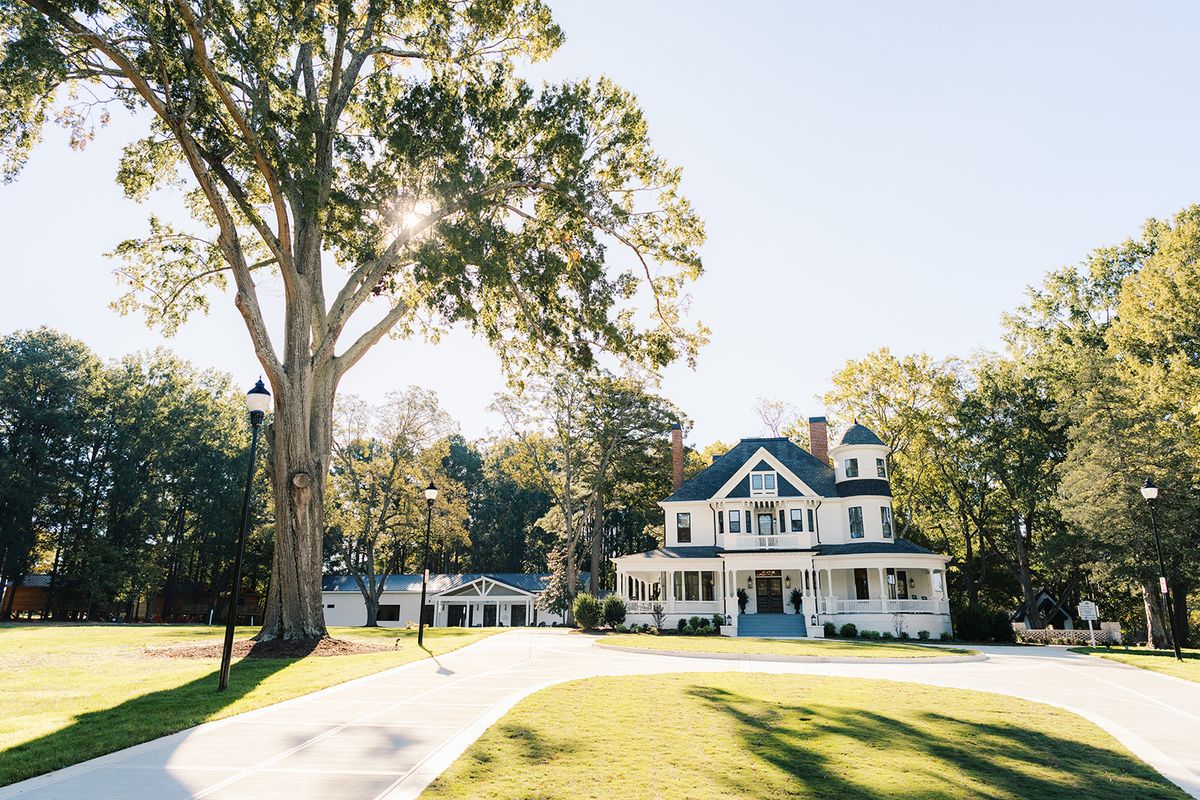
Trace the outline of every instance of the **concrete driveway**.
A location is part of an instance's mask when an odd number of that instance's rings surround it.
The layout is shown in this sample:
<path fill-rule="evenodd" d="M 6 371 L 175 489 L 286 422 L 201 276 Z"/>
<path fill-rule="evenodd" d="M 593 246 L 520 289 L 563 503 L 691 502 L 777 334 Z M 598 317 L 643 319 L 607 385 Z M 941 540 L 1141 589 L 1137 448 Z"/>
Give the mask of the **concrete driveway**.
<path fill-rule="evenodd" d="M 621 652 L 594 645 L 592 638 L 557 630 L 523 629 L 492 637 L 436 659 L 414 663 L 249 713 L 185 731 L 1 789 L 0 800 L 18 797 L 29 800 L 140 800 L 262 798 L 363 800 L 413 798 L 519 699 L 554 683 L 587 676 L 672 672 L 749 671 L 895 679 L 942 686 L 990 691 L 1058 705 L 1089 718 L 1195 797 L 1200 798 L 1200 685 L 1108 661 L 1050 648 L 983 648 L 990 658 L 983 662 L 924 664 L 827 664 L 737 661 Z"/>

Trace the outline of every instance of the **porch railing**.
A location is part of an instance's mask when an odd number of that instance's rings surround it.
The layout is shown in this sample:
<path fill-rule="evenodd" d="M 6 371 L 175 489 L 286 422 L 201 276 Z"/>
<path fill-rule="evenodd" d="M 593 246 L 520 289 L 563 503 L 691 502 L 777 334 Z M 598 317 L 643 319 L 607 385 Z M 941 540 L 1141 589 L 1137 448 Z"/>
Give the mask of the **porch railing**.
<path fill-rule="evenodd" d="M 661 601 L 648 601 L 626 600 L 626 609 L 627 613 L 651 613 L 655 605 L 662 605 L 665 611 L 666 605 Z"/>
<path fill-rule="evenodd" d="M 706 601 L 683 601 L 679 600 L 643 601 L 626 600 L 626 612 L 632 614 L 647 614 L 652 612 L 655 605 L 661 605 L 665 613 L 706 615 L 721 612 L 722 604 L 720 599 Z"/>
<path fill-rule="evenodd" d="M 725 534 L 725 548 L 735 550 L 762 550 L 785 549 L 798 549 L 808 547 L 808 537 L 788 534 L 766 535 Z"/>
<path fill-rule="evenodd" d="M 949 605 L 947 600 L 923 600 L 889 599 L 885 601 L 877 599 L 855 600 L 825 597 L 820 597 L 821 613 L 828 614 L 914 613 L 949 614 Z"/>

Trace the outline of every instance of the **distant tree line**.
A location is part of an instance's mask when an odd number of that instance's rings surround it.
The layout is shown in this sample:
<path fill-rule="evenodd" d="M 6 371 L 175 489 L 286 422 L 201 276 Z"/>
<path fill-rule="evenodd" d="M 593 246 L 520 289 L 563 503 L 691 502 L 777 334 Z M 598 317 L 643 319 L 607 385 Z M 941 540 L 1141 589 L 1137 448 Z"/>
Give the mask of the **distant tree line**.
<path fill-rule="evenodd" d="M 29 572 L 50 576 L 39 613 L 50 618 L 131 619 L 136 613 L 147 620 L 159 614 L 155 609 L 189 608 L 197 616 L 220 609 L 220 593 L 227 588 L 248 440 L 243 399 L 224 374 L 197 370 L 162 350 L 104 364 L 83 343 L 46 328 L 9 335 L 0 340 L 0 577 L 6 585 L 17 583 Z M 244 571 L 250 585 L 266 580 L 270 561 L 270 539 L 261 528 L 251 538 Z M 260 526 L 271 524 L 270 511 L 260 504 L 255 517 Z M 0 614 L 10 617 L 15 593 L 10 592 Z"/>
<path fill-rule="evenodd" d="M 1186 645 L 1195 640 L 1200 583 L 1200 253 L 1200 206 L 1191 206 L 1167 221 L 1149 220 L 1138 238 L 1094 251 L 1078 265 L 1051 272 L 1024 305 L 1004 317 L 1005 351 L 938 360 L 923 354 L 899 356 L 884 348 L 849 362 L 833 376 L 833 388 L 822 398 L 832 420 L 844 426 L 856 418 L 873 429 L 892 447 L 891 480 L 900 534 L 950 555 L 950 586 L 958 631 L 981 630 L 1018 607 L 1032 627 L 1043 627 L 1051 615 L 1036 606 L 1038 588 L 1045 588 L 1072 616 L 1080 599 L 1096 599 L 1104 616 L 1163 648 L 1170 638 L 1147 504 L 1138 490 L 1148 476 L 1161 487 L 1158 518 L 1178 629 Z M 759 400 L 763 427 L 792 432 L 777 401 Z"/>

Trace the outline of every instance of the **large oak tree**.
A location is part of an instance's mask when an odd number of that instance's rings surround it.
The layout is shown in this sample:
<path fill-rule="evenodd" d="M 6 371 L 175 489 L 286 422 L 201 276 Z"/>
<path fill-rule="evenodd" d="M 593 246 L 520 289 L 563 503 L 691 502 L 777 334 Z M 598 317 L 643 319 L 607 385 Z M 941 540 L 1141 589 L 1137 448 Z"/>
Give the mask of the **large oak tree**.
<path fill-rule="evenodd" d="M 153 217 L 146 237 L 118 246 L 129 291 L 118 303 L 169 333 L 228 285 L 275 397 L 271 453 L 277 527 L 270 595 L 261 639 L 324 636 L 320 589 L 325 478 L 330 465 L 332 402 L 340 378 L 389 332 L 407 336 L 462 322 L 487 339 L 514 368 L 551 350 L 587 364 L 598 350 L 655 365 L 695 352 L 704 331 L 682 329 L 683 288 L 699 273 L 700 222 L 678 190 L 680 173 L 654 154 L 638 104 L 630 94 L 604 79 L 535 87 L 518 76 L 519 64 L 551 55 L 563 36 L 538 0 L 268 0 L 0 0 L 0 148 L 5 178 L 15 176 L 53 113 L 84 143 L 113 102 L 133 110 L 146 124 L 144 135 L 127 143 L 117 178 L 130 197 L 143 200 L 160 188 L 184 193 L 193 220 L 184 226 Z M 282 283 L 283 311 L 279 319 L 265 313 L 257 289 L 268 275 Z M 609 248 L 625 255 L 627 270 L 605 258 Z"/>

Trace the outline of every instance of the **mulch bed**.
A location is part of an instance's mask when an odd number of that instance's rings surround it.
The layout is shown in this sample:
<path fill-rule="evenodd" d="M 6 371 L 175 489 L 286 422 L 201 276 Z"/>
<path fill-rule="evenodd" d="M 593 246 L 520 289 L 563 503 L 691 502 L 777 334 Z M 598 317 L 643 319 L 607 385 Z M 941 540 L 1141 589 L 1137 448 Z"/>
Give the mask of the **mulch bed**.
<path fill-rule="evenodd" d="M 299 658 L 311 656 L 326 657 L 392 651 L 396 646 L 392 643 L 353 641 L 327 638 L 300 640 L 277 640 L 258 642 L 247 639 L 235 640 L 233 646 L 233 658 Z M 220 658 L 223 651 L 223 641 L 198 644 L 179 644 L 144 648 L 144 655 L 154 657 L 193 659 Z"/>

